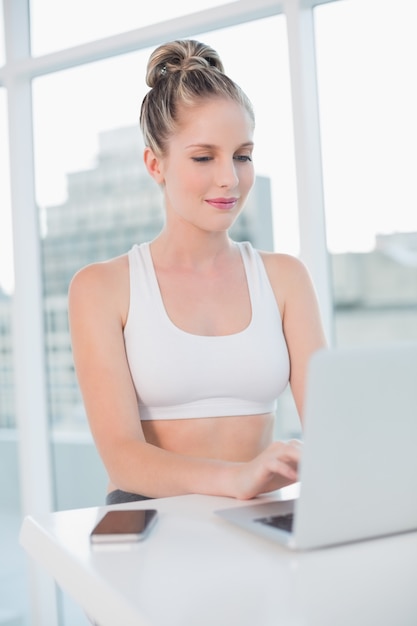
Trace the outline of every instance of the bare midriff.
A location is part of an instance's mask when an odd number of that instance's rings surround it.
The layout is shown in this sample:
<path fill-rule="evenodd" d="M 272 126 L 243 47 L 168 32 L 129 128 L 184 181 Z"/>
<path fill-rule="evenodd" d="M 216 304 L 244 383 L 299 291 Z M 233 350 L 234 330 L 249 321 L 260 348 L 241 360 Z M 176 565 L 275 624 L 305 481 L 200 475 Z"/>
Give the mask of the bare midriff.
<path fill-rule="evenodd" d="M 170 420 L 142 421 L 142 427 L 147 442 L 166 450 L 189 456 L 238 462 L 242 462 L 251 460 L 266 448 L 273 441 L 274 417 L 273 413 L 252 415 Z M 114 488 L 110 483 L 109 490 Z"/>
<path fill-rule="evenodd" d="M 142 426 L 147 442 L 167 450 L 181 454 L 198 457 L 236 461 L 246 461 L 252 459 L 258 454 L 272 441 L 274 416 L 270 414 L 263 414 L 259 415 L 237 416 L 172 420 L 144 421 Z"/>

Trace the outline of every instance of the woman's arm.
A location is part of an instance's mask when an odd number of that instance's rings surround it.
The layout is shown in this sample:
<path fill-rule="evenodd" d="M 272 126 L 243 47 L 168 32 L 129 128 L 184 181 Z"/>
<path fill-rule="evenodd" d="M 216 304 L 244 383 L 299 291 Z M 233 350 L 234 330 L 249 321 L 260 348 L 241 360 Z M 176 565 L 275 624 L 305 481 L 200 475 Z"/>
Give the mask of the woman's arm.
<path fill-rule="evenodd" d="M 264 262 L 280 308 L 283 322 L 283 327 L 290 358 L 290 384 L 297 410 L 302 422 L 303 417 L 307 370 L 308 365 L 311 355 L 317 350 L 326 346 L 326 339 L 323 330 L 317 298 L 309 273 L 303 263 L 294 257 L 288 255 L 274 254 L 263 254 Z"/>
<path fill-rule="evenodd" d="M 141 425 L 137 400 L 126 357 L 123 335 L 123 328 L 127 317 L 129 292 L 127 258 L 120 257 L 112 261 L 91 265 L 80 271 L 72 280 L 69 292 L 69 310 L 72 345 L 75 366 L 92 434 L 111 481 L 116 488 L 153 497 L 160 497 L 192 493 L 228 496 L 246 499 L 295 481 L 299 452 L 297 445 L 285 444 L 272 447 L 248 463 L 236 463 L 192 457 L 164 450 L 146 442 Z"/>

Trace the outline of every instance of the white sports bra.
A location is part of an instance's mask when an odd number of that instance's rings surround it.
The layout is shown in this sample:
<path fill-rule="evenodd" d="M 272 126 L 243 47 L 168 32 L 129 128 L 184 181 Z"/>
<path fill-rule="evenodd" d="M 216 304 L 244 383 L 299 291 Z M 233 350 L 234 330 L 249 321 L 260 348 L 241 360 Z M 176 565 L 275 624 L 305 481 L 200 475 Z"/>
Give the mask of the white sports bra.
<path fill-rule="evenodd" d="M 205 336 L 192 334 L 180 329 L 170 320 L 164 306 L 152 260 L 149 243 L 134 245 L 128 254 L 130 273 L 130 306 L 124 334 L 127 357 L 137 396 L 141 420 L 163 420 L 271 413 L 275 410 L 276 400 L 289 381 L 289 357 L 278 306 L 261 257 L 249 242 L 237 243 L 243 259 L 251 299 L 252 317 L 248 326 L 241 332 L 224 336 Z"/>

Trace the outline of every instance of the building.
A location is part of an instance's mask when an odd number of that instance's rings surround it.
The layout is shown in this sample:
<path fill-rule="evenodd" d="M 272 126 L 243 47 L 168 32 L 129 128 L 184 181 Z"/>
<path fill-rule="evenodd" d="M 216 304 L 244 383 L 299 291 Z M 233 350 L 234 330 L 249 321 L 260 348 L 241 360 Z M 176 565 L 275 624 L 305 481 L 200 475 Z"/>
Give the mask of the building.
<path fill-rule="evenodd" d="M 381 235 L 377 237 L 375 249 L 369 253 L 348 253 L 331 255 L 333 281 L 335 334 L 338 343 L 347 345 L 379 343 L 389 341 L 398 341 L 417 340 L 417 233 L 397 233 L 390 235 Z"/>

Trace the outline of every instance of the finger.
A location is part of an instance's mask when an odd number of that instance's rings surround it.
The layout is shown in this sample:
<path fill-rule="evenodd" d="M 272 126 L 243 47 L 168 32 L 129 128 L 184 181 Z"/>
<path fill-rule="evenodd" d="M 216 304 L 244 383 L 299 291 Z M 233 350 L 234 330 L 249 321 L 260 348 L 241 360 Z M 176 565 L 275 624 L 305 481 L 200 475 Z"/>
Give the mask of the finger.
<path fill-rule="evenodd" d="M 297 468 L 287 463 L 279 458 L 275 458 L 270 460 L 268 464 L 268 470 L 273 473 L 281 475 L 292 480 L 296 480 L 298 476 Z"/>

